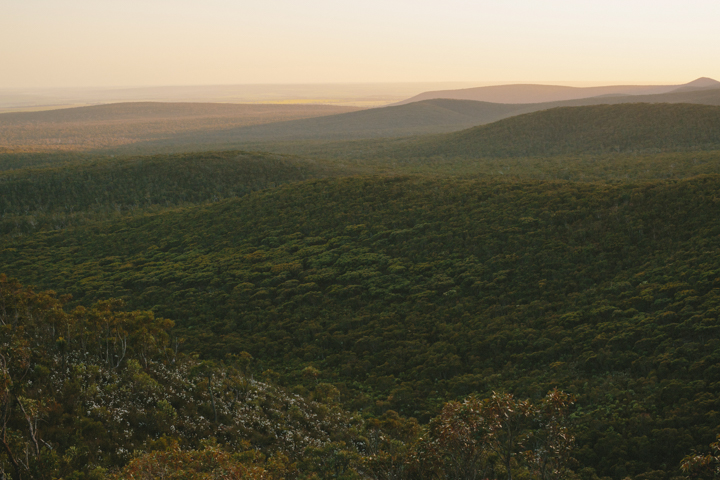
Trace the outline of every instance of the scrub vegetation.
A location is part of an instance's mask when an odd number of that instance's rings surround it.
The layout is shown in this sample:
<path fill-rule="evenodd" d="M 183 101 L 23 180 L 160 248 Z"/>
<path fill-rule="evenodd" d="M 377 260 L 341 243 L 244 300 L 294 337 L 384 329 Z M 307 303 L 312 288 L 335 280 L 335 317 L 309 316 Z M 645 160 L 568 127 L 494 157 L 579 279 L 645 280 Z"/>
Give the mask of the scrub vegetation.
<path fill-rule="evenodd" d="M 300 155 L 238 151 L 112 157 L 81 154 L 5 153 L 0 178 L 0 318 L 0 467 L 6 478 L 138 478 L 613 479 L 663 480 L 716 476 L 720 402 L 720 113 L 713 106 L 631 104 L 551 109 L 443 135 L 352 142 L 276 144 L 275 151 L 306 149 Z"/>

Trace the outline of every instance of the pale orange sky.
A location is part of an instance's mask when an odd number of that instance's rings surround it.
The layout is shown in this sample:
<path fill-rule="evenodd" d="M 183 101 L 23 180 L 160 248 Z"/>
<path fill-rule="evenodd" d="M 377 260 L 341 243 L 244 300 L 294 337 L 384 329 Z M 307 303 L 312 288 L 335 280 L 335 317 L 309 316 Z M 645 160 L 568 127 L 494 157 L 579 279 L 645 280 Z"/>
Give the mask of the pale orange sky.
<path fill-rule="evenodd" d="M 716 0 L 600 0 L 505 0 L 501 1 L 443 0 L 202 0 L 0 0 L 0 88 L 33 87 L 180 85 L 271 83 L 416 82 L 446 81 L 509 82 L 514 81 L 619 83 L 683 83 L 704 75 L 720 80 L 720 2 Z"/>

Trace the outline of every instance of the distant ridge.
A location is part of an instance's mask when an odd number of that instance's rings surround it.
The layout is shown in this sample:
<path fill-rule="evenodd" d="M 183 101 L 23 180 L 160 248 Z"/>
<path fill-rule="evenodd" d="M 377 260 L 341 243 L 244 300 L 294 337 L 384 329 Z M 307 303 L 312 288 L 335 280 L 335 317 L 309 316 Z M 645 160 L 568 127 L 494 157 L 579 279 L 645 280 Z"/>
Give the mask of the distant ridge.
<path fill-rule="evenodd" d="M 343 107 L 319 105 L 233 104 L 221 103 L 187 103 L 131 102 L 32 112 L 16 112 L 0 113 L 0 146 L 17 151 L 85 151 L 93 149 L 116 147 L 120 145 L 163 138 L 189 131 L 209 131 L 342 113 L 359 110 L 354 107 Z"/>
<path fill-rule="evenodd" d="M 574 87 L 550 85 L 527 84 L 490 86 L 453 90 L 446 90 L 425 92 L 395 104 L 400 105 L 425 100 L 439 98 L 482 101 L 498 103 L 511 103 L 509 104 L 551 102 L 620 94 L 629 95 L 646 95 L 668 93 L 684 87 L 695 88 L 699 87 L 704 88 L 712 87 L 714 82 L 719 89 L 720 82 L 704 77 L 683 85 L 625 85 L 590 87 Z"/>
<path fill-rule="evenodd" d="M 700 90 L 713 89 L 720 88 L 720 82 L 710 78 L 706 77 L 702 77 L 677 88 L 674 92 L 693 91 Z"/>
<path fill-rule="evenodd" d="M 9 125 L 27 122 L 35 123 L 40 122 L 56 123 L 63 122 L 100 122 L 124 120 L 138 120 L 219 117 L 217 118 L 241 117 L 251 122 L 268 121 L 279 118 L 304 118 L 320 115 L 327 115 L 359 110 L 355 107 L 342 107 L 322 105 L 246 104 L 219 103 L 166 102 L 124 102 L 117 103 L 29 112 L 8 112 L 0 113 L 0 125 Z"/>
<path fill-rule="evenodd" d="M 710 78 L 706 77 L 702 77 L 695 80 L 684 85 L 686 87 L 709 88 L 720 88 L 720 82 Z"/>
<path fill-rule="evenodd" d="M 251 126 L 210 131 L 200 131 L 178 134 L 161 140 L 130 145 L 123 149 L 134 153 L 151 152 L 180 151 L 187 149 L 245 148 L 244 145 L 263 141 L 263 149 L 271 148 L 271 144 L 278 142 L 311 141 L 339 141 L 386 138 L 454 132 L 523 114 L 560 107 L 608 104 L 637 103 L 682 103 L 712 105 L 720 105 L 720 88 L 637 96 L 623 95 L 596 97 L 558 102 L 527 104 L 502 104 L 464 100 L 440 99 L 427 100 L 404 105 L 364 110 L 329 116 Z"/>
<path fill-rule="evenodd" d="M 423 137 L 408 142 L 387 153 L 389 157 L 405 158 L 410 157 L 480 158 L 487 157 L 531 157 L 591 153 L 603 153 L 720 148 L 720 107 L 715 106 L 680 104 L 623 104 L 557 108 L 518 116 L 451 134 Z"/>
<path fill-rule="evenodd" d="M 720 105 L 720 88 L 702 87 L 715 81 L 707 79 L 683 90 L 651 95 L 611 94 L 567 101 L 523 104 L 503 104 L 468 100 L 432 99 L 398 106 L 361 110 L 349 107 L 282 105 L 268 105 L 132 103 L 107 105 L 38 112 L 0 114 L 0 145 L 6 147 L 19 146 L 36 151 L 74 150 L 123 152 L 137 154 L 246 148 L 275 151 L 272 145 L 282 142 L 321 142 L 392 138 L 454 132 L 523 114 L 560 107 L 608 104 L 639 103 L 679 103 Z"/>

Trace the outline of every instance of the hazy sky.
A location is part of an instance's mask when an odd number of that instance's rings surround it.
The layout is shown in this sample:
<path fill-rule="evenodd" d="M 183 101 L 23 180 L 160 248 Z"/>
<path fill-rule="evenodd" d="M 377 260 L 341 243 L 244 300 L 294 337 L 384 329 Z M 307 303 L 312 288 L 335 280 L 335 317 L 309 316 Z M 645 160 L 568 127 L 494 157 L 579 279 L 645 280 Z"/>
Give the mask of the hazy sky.
<path fill-rule="evenodd" d="M 0 87 L 188 85 L 211 84 L 454 81 L 502 82 L 507 81 L 575 81 L 645 83 L 682 83 L 704 75 L 720 79 L 720 1 L 716 0 L 353 0 L 0 0 Z"/>

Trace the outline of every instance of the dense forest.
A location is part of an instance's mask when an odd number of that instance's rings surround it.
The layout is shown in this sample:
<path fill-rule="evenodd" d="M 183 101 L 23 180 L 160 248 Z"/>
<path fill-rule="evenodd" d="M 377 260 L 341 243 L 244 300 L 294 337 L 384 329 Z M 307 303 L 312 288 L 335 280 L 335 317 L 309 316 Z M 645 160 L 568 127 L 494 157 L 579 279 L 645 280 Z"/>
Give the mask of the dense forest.
<path fill-rule="evenodd" d="M 0 234 L 20 235 L 40 229 L 60 229 L 97 220 L 104 220 L 180 206 L 211 202 L 242 196 L 250 192 L 273 187 L 289 182 L 338 174 L 337 169 L 312 161 L 279 155 L 242 152 L 208 152 L 200 154 L 171 155 L 64 162 L 51 167 L 18 169 L 0 173 Z"/>
<path fill-rule="evenodd" d="M 398 149 L 396 155 L 419 156 L 468 157 L 527 157 L 585 153 L 660 151 L 690 149 L 716 149 L 720 143 L 720 106 L 678 104 L 621 104 L 557 108 L 513 117 L 490 124 L 442 136 L 421 138 Z"/>
<path fill-rule="evenodd" d="M 533 475 L 544 478 L 573 475 L 569 468 L 574 439 L 568 415 L 575 399 L 555 389 L 535 403 L 505 394 L 482 400 L 472 397 L 462 402 L 449 402 L 427 428 L 390 411 L 373 418 L 345 412 L 337 402 L 340 392 L 331 384 L 317 382 L 318 371 L 309 366 L 303 374 L 313 394 L 302 396 L 254 379 L 250 372 L 253 359 L 246 351 L 211 362 L 178 353 L 177 339 L 169 335 L 173 322 L 146 311 L 124 311 L 120 300 L 101 301 L 89 308 L 65 309 L 66 298 L 59 298 L 51 291 L 37 293 L 0 274 L 0 362 L 2 427 L 0 473 L 4 478 L 25 479 L 73 478 L 78 479 L 184 479 L 221 478 L 225 479 L 408 478 L 444 477 L 473 478 L 481 471 L 487 479 Z M 274 375 L 268 370 L 263 376 L 271 379 Z"/>
<path fill-rule="evenodd" d="M 246 351 L 256 359 L 258 371 L 274 370 L 281 385 L 298 385 L 307 367 L 318 369 L 320 379 L 337 387 L 347 407 L 380 415 L 390 409 L 425 423 L 438 412 L 444 401 L 474 393 L 488 395 L 496 389 L 535 399 L 556 386 L 578 397 L 578 460 L 602 476 L 622 477 L 679 465 L 682 456 L 709 443 L 715 435 L 717 402 L 716 360 L 719 214 L 716 196 L 720 177 L 710 176 L 683 181 L 614 186 L 562 182 L 476 181 L 370 177 L 305 182 L 204 206 L 6 240 L 0 262 L 25 281 L 71 293 L 78 305 L 90 305 L 103 298 L 120 297 L 133 309 L 152 310 L 155 315 L 173 319 L 189 350 L 211 359 Z"/>
<path fill-rule="evenodd" d="M 0 419 L 0 467 L 5 478 L 163 478 L 608 479 L 668 480 L 687 476 L 713 478 L 717 464 L 720 400 L 720 151 L 715 149 L 717 107 L 674 105 L 624 105 L 550 110 L 448 135 L 448 156 L 412 154 L 414 148 L 439 136 L 387 141 L 384 152 L 403 146 L 406 156 L 345 159 L 329 150 L 317 159 L 278 154 L 236 151 L 124 157 L 60 154 L 6 153 L 0 178 L 0 292 Z"/>

